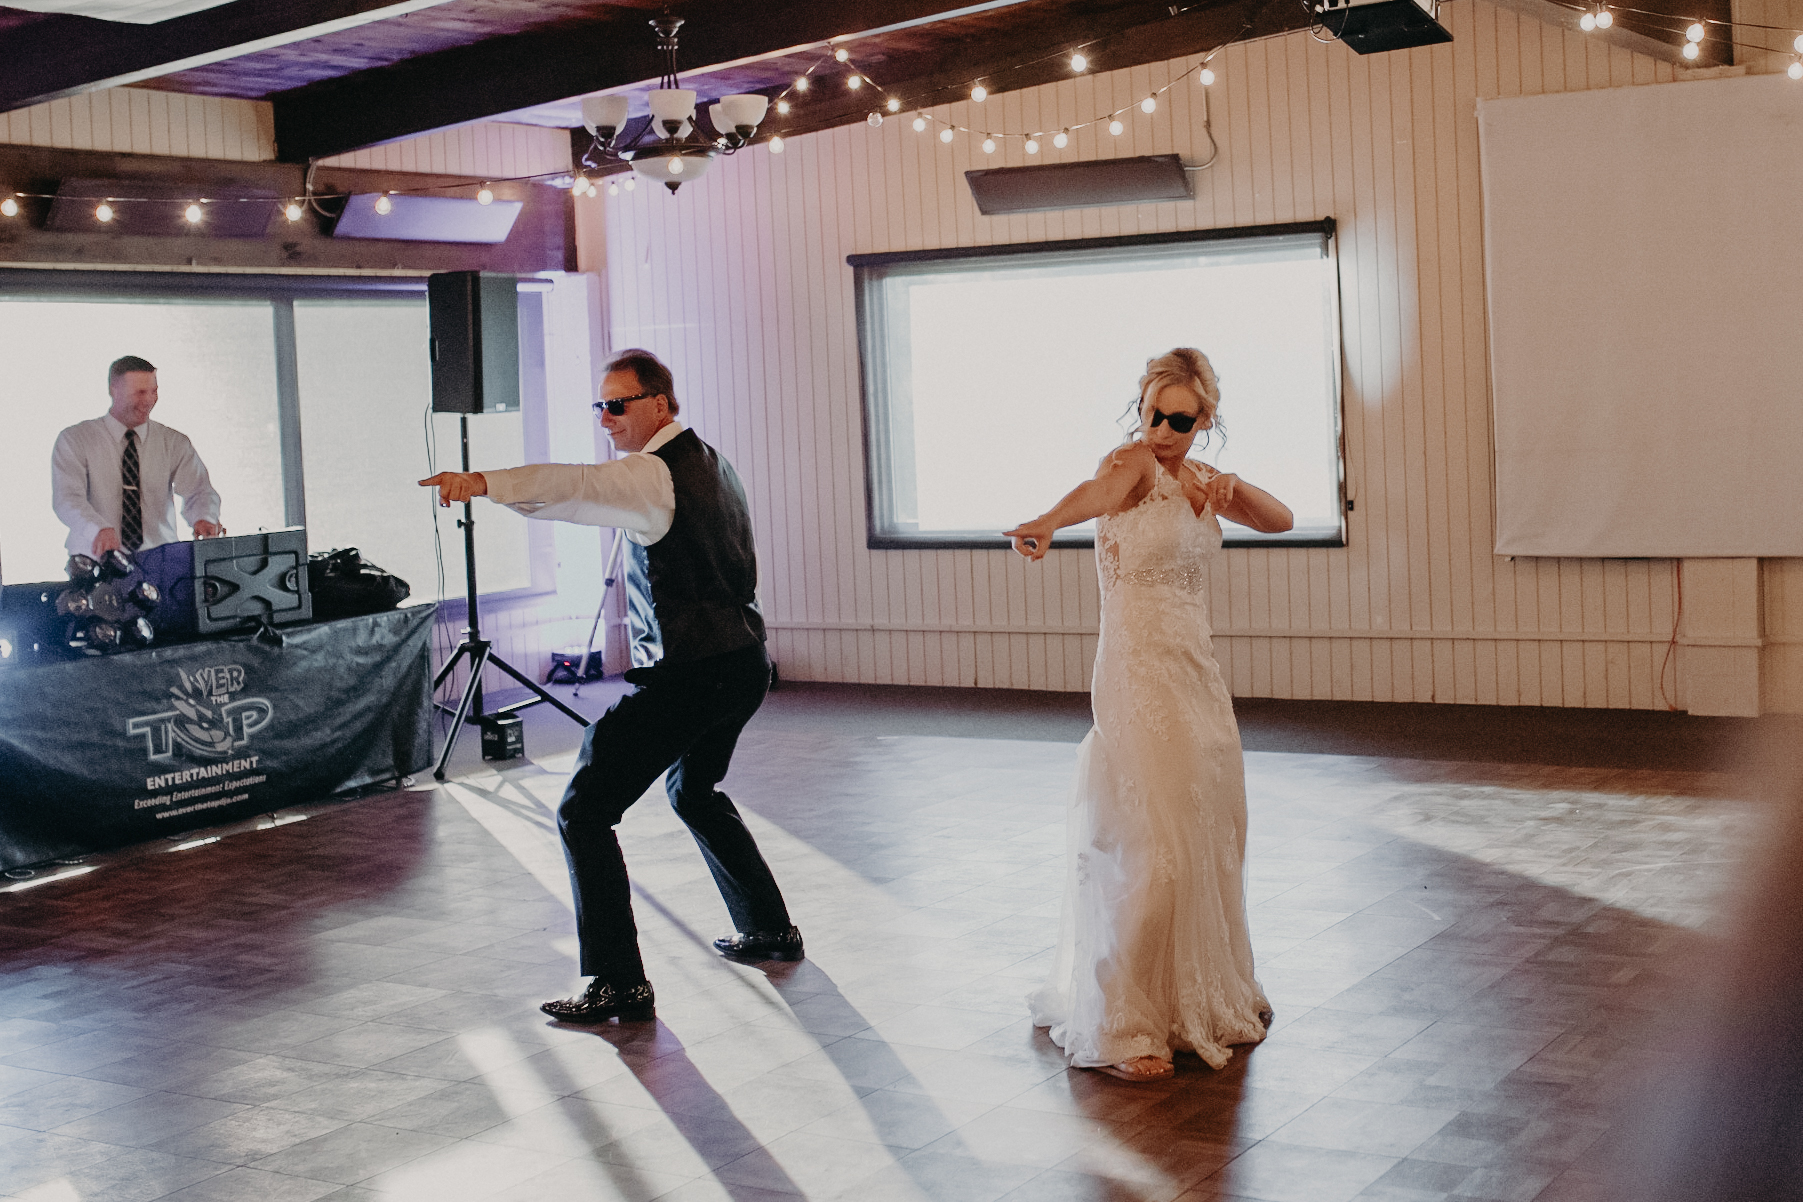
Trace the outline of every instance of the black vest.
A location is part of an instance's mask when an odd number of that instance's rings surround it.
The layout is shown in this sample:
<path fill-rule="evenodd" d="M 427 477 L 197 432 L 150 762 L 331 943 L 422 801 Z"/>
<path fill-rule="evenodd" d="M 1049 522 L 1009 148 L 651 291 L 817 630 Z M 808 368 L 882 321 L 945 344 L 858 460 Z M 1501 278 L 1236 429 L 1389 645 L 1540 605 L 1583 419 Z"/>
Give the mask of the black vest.
<path fill-rule="evenodd" d="M 675 501 L 674 519 L 665 537 L 647 547 L 628 540 L 628 605 L 634 667 L 646 667 L 656 663 L 680 664 L 739 650 L 765 641 L 765 629 L 756 600 L 757 567 L 752 529 L 744 489 L 730 463 L 688 429 L 651 453 L 663 461 L 671 472 Z"/>

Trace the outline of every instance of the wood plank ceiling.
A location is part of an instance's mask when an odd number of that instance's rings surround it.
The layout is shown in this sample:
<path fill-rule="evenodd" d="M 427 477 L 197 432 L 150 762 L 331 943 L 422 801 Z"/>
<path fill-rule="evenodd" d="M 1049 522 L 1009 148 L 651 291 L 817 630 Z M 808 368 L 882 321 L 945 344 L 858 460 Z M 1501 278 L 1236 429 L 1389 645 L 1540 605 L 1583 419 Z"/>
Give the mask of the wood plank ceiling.
<path fill-rule="evenodd" d="M 566 127 L 580 125 L 580 96 L 605 91 L 637 92 L 653 85 L 660 69 L 647 19 L 666 8 L 685 18 L 679 62 L 684 82 L 710 99 L 736 90 L 774 94 L 821 60 L 829 41 L 842 40 L 869 78 L 913 109 L 961 97 L 979 79 L 994 92 L 1034 85 L 1067 75 L 1069 51 L 1081 44 L 1097 70 L 1206 52 L 1227 42 L 1307 27 L 1305 0 L 965 0 L 801 0 L 755 5 L 714 0 L 425 0 L 235 0 L 203 12 L 147 26 L 0 8 L 0 111 L 119 84 L 272 101 L 281 158 L 299 162 L 472 121 L 495 118 Z M 789 115 L 767 120 L 765 132 L 801 133 L 862 119 L 872 109 L 871 97 L 844 87 L 840 68 Z M 1634 0 L 1638 8 L 1668 10 L 1673 16 L 1622 15 L 1616 29 L 1678 45 L 1689 19 L 1729 20 L 1729 0 Z M 1730 46 L 1713 37 L 1698 66 L 1731 62 Z"/>

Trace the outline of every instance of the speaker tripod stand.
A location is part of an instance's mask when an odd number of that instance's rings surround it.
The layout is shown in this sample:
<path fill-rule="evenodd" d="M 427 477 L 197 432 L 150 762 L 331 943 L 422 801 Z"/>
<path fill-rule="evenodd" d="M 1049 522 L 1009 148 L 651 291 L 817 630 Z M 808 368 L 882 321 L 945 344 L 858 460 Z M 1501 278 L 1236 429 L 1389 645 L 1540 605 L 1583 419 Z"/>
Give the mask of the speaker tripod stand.
<path fill-rule="evenodd" d="M 478 725 L 485 716 L 512 713 L 543 702 L 552 705 L 581 726 L 588 727 L 591 722 L 506 661 L 480 633 L 473 511 L 473 499 L 463 502 L 464 513 L 458 524 L 463 532 L 468 622 L 462 641 L 437 674 L 433 683 L 434 695 L 461 662 L 468 661 L 469 674 L 462 696 L 454 708 L 435 701 L 436 709 L 453 715 L 453 724 L 433 772 L 436 780 L 445 781 L 448 766 L 465 723 Z M 492 665 L 525 686 L 534 695 L 509 705 L 484 712 L 481 681 L 484 669 Z M 468 415 L 460 415 L 462 472 L 470 472 Z"/>

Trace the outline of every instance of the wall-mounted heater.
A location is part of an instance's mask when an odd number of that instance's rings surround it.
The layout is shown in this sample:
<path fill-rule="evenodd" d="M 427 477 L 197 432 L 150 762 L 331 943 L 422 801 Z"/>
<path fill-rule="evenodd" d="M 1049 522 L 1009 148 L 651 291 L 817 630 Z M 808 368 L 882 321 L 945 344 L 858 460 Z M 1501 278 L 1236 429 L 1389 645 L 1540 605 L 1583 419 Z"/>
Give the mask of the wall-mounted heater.
<path fill-rule="evenodd" d="M 1453 35 L 1437 21 L 1438 0 L 1316 0 L 1312 7 L 1317 19 L 1326 30 L 1360 54 L 1369 54 L 1453 41 Z"/>
<path fill-rule="evenodd" d="M 1170 154 L 1024 167 L 967 170 L 966 179 L 981 214 L 992 215 L 1187 200 L 1194 198 L 1180 156 Z"/>
<path fill-rule="evenodd" d="M 519 200 L 496 199 L 485 205 L 474 199 L 404 194 L 359 193 L 349 196 L 331 234 L 336 238 L 346 238 L 461 243 L 499 244 L 506 240 L 524 204 Z M 385 213 L 377 202 L 387 200 Z"/>

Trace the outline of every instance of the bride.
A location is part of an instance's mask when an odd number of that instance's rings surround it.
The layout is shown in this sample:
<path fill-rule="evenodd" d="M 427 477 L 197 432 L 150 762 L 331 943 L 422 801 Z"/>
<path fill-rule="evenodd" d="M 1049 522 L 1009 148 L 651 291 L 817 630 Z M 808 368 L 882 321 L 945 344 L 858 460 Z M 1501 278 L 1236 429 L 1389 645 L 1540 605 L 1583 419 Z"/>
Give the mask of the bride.
<path fill-rule="evenodd" d="M 1212 367 L 1201 351 L 1181 347 L 1150 361 L 1139 385 L 1139 430 L 1049 512 L 1006 533 L 1016 550 L 1035 562 L 1044 556 L 1057 529 L 1097 518 L 1095 545 L 1102 596 L 1101 627 L 1092 690 L 1095 725 L 1080 747 L 1068 824 L 1067 879 L 1057 957 L 1050 979 L 1029 998 L 1036 1025 L 1045 1026 L 1073 1063 L 1137 1082 L 1169 1078 L 1174 1050 L 1190 1050 L 1217 1069 L 1228 1063 L 1231 1045 L 1259 1042 L 1272 1020 L 1270 1006 L 1255 978 L 1241 880 L 1247 829 L 1243 761 L 1231 700 L 1213 655 L 1206 597 L 1208 562 L 1223 544 L 1218 516 L 1266 533 L 1290 529 L 1293 515 L 1279 500 L 1239 479 L 1187 458 L 1198 432 L 1213 428 L 1220 393 Z"/>

